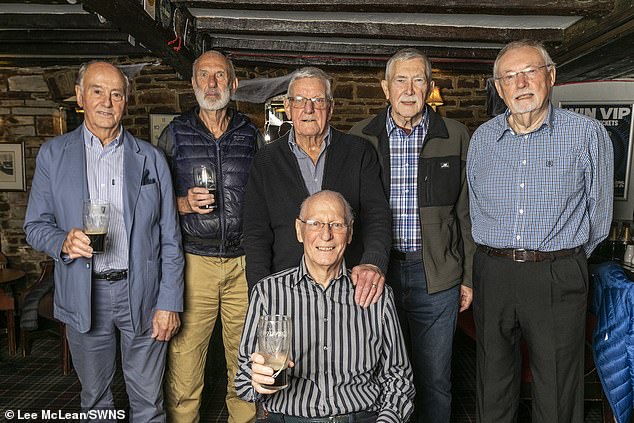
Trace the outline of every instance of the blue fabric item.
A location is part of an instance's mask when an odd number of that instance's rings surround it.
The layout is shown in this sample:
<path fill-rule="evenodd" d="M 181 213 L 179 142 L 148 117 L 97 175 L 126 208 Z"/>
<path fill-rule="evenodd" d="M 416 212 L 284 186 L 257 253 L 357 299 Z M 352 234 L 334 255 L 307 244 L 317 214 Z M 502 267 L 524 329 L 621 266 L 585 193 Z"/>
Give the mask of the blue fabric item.
<path fill-rule="evenodd" d="M 606 262 L 593 269 L 595 288 L 592 306 L 597 316 L 597 322 L 593 335 L 593 353 L 597 372 L 608 400 L 613 411 L 617 423 L 625 423 L 630 422 L 634 398 L 634 283 L 629 279 L 621 266 L 613 262 Z"/>

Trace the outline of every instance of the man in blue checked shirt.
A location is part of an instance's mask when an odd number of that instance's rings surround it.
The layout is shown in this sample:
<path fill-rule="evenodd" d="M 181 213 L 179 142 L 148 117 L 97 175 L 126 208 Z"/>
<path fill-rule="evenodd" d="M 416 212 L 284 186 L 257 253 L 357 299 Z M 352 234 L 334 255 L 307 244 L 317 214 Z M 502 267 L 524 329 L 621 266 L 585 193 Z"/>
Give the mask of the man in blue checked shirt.
<path fill-rule="evenodd" d="M 477 413 L 479 422 L 503 423 L 514 421 L 518 409 L 520 384 L 518 343 L 521 335 L 527 342 L 533 381 L 532 422 L 582 423 L 584 419 L 583 392 L 584 337 L 588 281 L 587 258 L 608 233 L 612 216 L 613 156 L 611 141 L 604 127 L 596 120 L 552 106 L 549 99 L 556 73 L 555 66 L 545 48 L 538 42 L 525 40 L 508 44 L 498 55 L 493 70 L 497 91 L 508 107 L 506 112 L 482 125 L 473 135 L 467 159 L 467 165 L 473 238 L 478 245 L 473 265 L 474 307 L 477 341 Z"/>
<path fill-rule="evenodd" d="M 412 423 L 449 423 L 451 414 L 451 361 L 454 335 L 458 313 L 470 307 L 472 296 L 471 281 L 473 256 L 475 248 L 471 235 L 465 165 L 469 142 L 467 127 L 456 121 L 442 117 L 425 102 L 433 86 L 431 62 L 419 50 L 408 48 L 399 51 L 390 58 L 386 66 L 385 78 L 381 84 L 390 105 L 375 116 L 358 123 L 350 132 L 368 140 L 379 153 L 384 191 L 392 212 L 392 244 L 386 281 L 392 287 L 413 370 L 416 388 L 415 411 Z"/>
<path fill-rule="evenodd" d="M 355 287 L 344 261 L 344 253 L 353 236 L 353 216 L 351 206 L 338 192 L 323 190 L 303 201 L 295 226 L 297 240 L 303 244 L 303 256 L 298 266 L 284 270 L 262 279 L 253 287 L 238 356 L 239 368 L 235 381 L 236 391 L 245 400 L 261 402 L 266 414 L 258 420 L 263 423 L 380 422 L 400 423 L 408 421 L 413 409 L 414 388 L 411 369 L 399 324 L 391 288 L 386 285 L 384 294 L 367 307 L 355 303 Z M 269 386 L 275 382 L 273 368 L 265 364 L 264 356 L 258 352 L 256 332 L 260 315 L 290 315 L 292 326 L 290 360 L 285 390 L 274 390 Z"/>

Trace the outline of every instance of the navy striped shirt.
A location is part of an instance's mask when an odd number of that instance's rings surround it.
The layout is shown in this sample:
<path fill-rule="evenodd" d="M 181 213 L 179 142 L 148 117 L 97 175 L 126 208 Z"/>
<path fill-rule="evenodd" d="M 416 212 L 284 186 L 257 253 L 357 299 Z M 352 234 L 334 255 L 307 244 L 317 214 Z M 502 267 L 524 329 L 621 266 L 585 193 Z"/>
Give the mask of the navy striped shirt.
<path fill-rule="evenodd" d="M 513 248 L 546 251 L 554 251 L 582 246 L 588 256 L 609 231 L 612 215 L 613 179 L 613 157 L 612 144 L 606 130 L 599 121 L 567 110 L 550 106 L 548 114 L 541 126 L 528 134 L 515 134 L 508 122 L 508 111 L 479 127 L 472 136 L 467 159 L 467 169 L 473 237 L 476 243 L 498 248 Z"/>
<path fill-rule="evenodd" d="M 354 289 L 344 265 L 342 276 L 330 283 L 327 288 L 313 281 L 307 273 L 302 259 L 300 266 L 282 271 L 260 281 L 254 288 L 250 301 L 239 351 L 239 368 L 235 381 L 236 391 L 241 398 L 250 401 L 260 397 L 266 411 L 301 417 L 325 417 L 363 411 L 375 411 L 379 413 L 378 422 L 406 422 L 413 410 L 414 389 L 411 369 L 394 305 L 392 290 L 387 286 L 378 303 L 365 309 L 354 303 Z M 259 395 L 252 389 L 249 356 L 257 350 L 257 325 L 260 315 L 282 314 L 291 316 L 293 327 L 290 358 L 296 365 L 288 371 L 288 387 L 271 395 Z"/>

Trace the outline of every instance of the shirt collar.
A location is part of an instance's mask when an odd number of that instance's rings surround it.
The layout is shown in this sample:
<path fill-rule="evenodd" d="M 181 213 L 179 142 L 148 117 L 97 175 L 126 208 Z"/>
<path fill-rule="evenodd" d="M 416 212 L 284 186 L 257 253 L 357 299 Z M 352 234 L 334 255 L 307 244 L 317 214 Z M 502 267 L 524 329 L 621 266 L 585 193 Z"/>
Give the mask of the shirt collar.
<path fill-rule="evenodd" d="M 395 122 L 391 114 L 392 106 L 390 105 L 387 110 L 386 129 L 389 138 L 391 136 L 393 131 L 400 128 Z M 426 112 L 426 106 L 423 110 L 423 114 L 421 119 L 419 123 L 412 128 L 410 135 L 418 128 L 425 129 L 429 119 L 429 113 Z"/>
<path fill-rule="evenodd" d="M 97 145 L 102 146 L 101 142 L 97 136 L 95 136 L 86 126 L 83 122 L 83 137 L 84 143 L 86 147 L 91 148 Z M 110 149 L 111 148 L 116 148 L 122 144 L 123 140 L 123 129 L 121 125 L 120 125 L 118 134 L 112 142 L 108 144 L 105 148 L 111 145 Z"/>
<path fill-rule="evenodd" d="M 511 113 L 508 107 L 503 115 L 503 119 L 501 125 L 496 141 L 499 141 L 507 131 L 514 133 L 509 123 L 509 117 Z M 540 126 L 534 129 L 531 133 L 539 130 L 546 125 L 551 132 L 553 128 L 554 118 L 553 107 L 551 102 L 549 102 L 547 114 L 544 120 Z"/>
<path fill-rule="evenodd" d="M 294 285 L 295 286 L 302 282 L 307 283 L 307 282 L 320 285 L 308 274 L 307 268 L 305 264 L 305 258 L 303 255 L 297 270 L 297 276 Z M 339 274 L 336 278 L 332 280 L 328 287 L 332 286 L 333 282 L 341 281 L 346 280 L 349 282 L 351 282 L 349 277 L 347 268 L 344 259 L 342 262 L 341 268 Z"/>
<path fill-rule="evenodd" d="M 294 132 L 294 128 L 288 132 L 289 134 L 288 143 L 291 150 L 292 151 L 300 150 L 301 149 L 297 144 L 295 140 Z M 331 127 L 329 126 L 326 132 L 326 134 L 323 140 L 323 147 L 321 151 L 323 151 L 329 146 L 331 133 Z"/>

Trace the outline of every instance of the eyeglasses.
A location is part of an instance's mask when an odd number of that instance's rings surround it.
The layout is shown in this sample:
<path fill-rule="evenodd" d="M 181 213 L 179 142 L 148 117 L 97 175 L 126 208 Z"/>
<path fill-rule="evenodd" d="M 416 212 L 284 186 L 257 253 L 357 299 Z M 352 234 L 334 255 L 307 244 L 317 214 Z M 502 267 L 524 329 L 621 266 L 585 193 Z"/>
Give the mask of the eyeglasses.
<path fill-rule="evenodd" d="M 500 81 L 505 85 L 509 85 L 515 81 L 520 74 L 524 76 L 527 80 L 534 80 L 538 74 L 538 70 L 552 66 L 553 65 L 547 64 L 549 65 L 544 65 L 536 67 L 529 67 L 521 71 L 513 72 L 509 72 L 504 75 L 499 77 L 495 77 L 494 79 Z"/>
<path fill-rule="evenodd" d="M 347 231 L 349 225 L 345 223 L 335 222 L 323 222 L 315 220 L 304 220 L 298 217 L 298 220 L 305 224 L 307 229 L 312 232 L 321 232 L 326 225 L 333 233 L 343 233 Z"/>
<path fill-rule="evenodd" d="M 325 109 L 329 101 L 326 97 L 316 97 L 308 98 L 301 96 L 289 96 L 287 97 L 291 104 L 292 108 L 304 108 L 307 102 L 307 101 L 311 101 L 312 104 L 315 109 Z"/>

